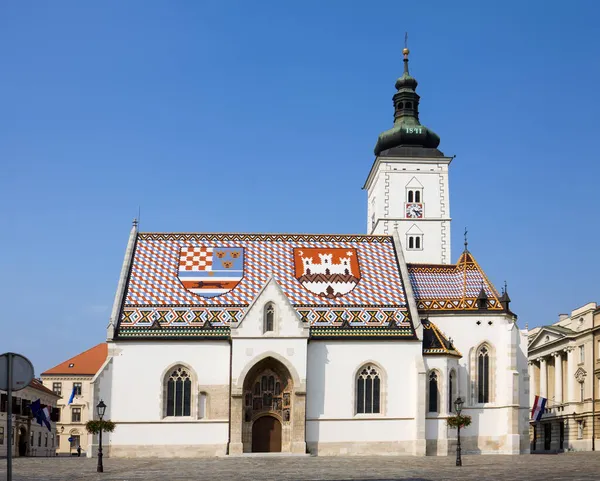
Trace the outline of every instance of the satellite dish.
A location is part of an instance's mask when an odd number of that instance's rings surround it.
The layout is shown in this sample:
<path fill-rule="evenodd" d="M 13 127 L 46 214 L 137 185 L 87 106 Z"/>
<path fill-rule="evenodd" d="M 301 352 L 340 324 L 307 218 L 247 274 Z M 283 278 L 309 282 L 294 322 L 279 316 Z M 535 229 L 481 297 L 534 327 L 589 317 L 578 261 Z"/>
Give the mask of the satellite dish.
<path fill-rule="evenodd" d="M 11 353 L 7 353 L 0 355 L 0 390 L 8 391 L 8 362 L 9 356 L 12 357 L 12 391 L 18 391 L 27 387 L 34 377 L 34 369 L 32 363 L 25 357 L 19 354 Z"/>

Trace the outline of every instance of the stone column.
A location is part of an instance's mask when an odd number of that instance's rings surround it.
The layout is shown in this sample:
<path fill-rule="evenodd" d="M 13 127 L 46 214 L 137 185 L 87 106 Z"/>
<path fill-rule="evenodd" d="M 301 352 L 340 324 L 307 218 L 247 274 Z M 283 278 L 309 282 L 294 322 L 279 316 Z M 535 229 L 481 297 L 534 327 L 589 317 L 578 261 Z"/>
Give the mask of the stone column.
<path fill-rule="evenodd" d="M 529 406 L 532 407 L 535 399 L 536 390 L 535 381 L 535 376 L 534 365 L 533 361 L 529 361 L 528 363 L 529 385 Z"/>
<path fill-rule="evenodd" d="M 554 387 L 555 396 L 554 398 L 555 404 L 563 404 L 563 398 L 562 379 L 563 375 L 562 370 L 562 352 L 560 351 L 553 354 L 555 358 L 555 389 Z"/>
<path fill-rule="evenodd" d="M 565 349 L 567 353 L 567 391 L 564 398 L 567 402 L 575 402 L 575 381 L 576 381 L 574 376 L 576 368 L 574 347 L 570 346 Z"/>
<path fill-rule="evenodd" d="M 538 359 L 540 366 L 540 396 L 547 399 L 547 363 L 545 358 L 542 357 Z"/>

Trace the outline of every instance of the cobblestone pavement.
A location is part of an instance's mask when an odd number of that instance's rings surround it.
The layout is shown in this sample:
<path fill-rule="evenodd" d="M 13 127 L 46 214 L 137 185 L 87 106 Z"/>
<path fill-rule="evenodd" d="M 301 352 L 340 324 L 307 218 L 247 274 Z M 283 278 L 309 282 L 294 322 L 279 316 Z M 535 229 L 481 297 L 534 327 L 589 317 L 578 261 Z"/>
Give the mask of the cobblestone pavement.
<path fill-rule="evenodd" d="M 105 473 L 96 473 L 97 459 L 77 458 L 18 458 L 13 461 L 13 481 L 47 480 L 52 481 L 92 481 L 99 480 L 114 481 L 145 480 L 149 481 L 194 480 L 290 481 L 311 480 L 350 480 L 473 481 L 491 480 L 514 481 L 553 481 L 564 480 L 575 481 L 600 480 L 600 453 L 589 452 L 552 455 L 492 456 L 463 456 L 463 467 L 456 467 L 454 457 L 427 457 L 423 458 L 401 457 L 253 457 L 198 459 L 105 459 Z M 6 479 L 6 459 L 0 459 L 0 479 Z"/>

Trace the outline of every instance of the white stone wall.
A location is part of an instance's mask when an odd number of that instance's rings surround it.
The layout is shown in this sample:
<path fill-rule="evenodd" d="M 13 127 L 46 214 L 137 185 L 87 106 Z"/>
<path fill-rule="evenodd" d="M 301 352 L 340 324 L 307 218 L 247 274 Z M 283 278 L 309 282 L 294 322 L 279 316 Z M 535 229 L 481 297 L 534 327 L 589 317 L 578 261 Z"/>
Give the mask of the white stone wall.
<path fill-rule="evenodd" d="M 117 429 L 108 437 L 111 456 L 180 455 L 185 451 L 191 456 L 206 451 L 213 454 L 225 451 L 228 438 L 228 407 L 230 347 L 228 341 L 144 341 L 140 342 L 117 342 L 110 346 L 111 362 L 105 367 L 113 372 L 109 375 L 98 375 L 95 399 L 103 398 L 108 407 L 105 417 L 117 423 Z M 183 364 L 189 368 L 194 379 L 192 385 L 192 417 L 165 417 L 163 405 L 164 399 L 164 380 L 168 370 L 178 364 Z M 199 405 L 200 394 L 207 390 L 206 415 L 202 418 Z"/>
<path fill-rule="evenodd" d="M 467 451 L 513 453 L 523 452 L 526 448 L 527 413 L 528 409 L 527 341 L 514 323 L 511 315 L 501 314 L 464 315 L 460 314 L 442 314 L 429 317 L 448 337 L 452 338 L 456 347 L 463 355 L 458 364 L 459 389 L 458 393 L 465 401 L 463 412 L 473 417 L 473 425 L 465 429 L 465 437 L 480 437 L 467 445 Z M 484 342 L 492 347 L 490 380 L 492 384 L 491 401 L 485 404 L 478 404 L 476 388 L 477 364 L 474 351 Z"/>
<path fill-rule="evenodd" d="M 368 197 L 367 233 L 392 235 L 394 229 L 398 229 L 407 263 L 441 263 L 446 264 L 451 262 L 450 239 L 450 215 L 448 174 L 449 158 L 427 159 L 398 159 L 378 158 L 373 171 L 366 185 Z M 424 215 L 422 219 L 407 219 L 405 213 L 406 196 L 407 186 L 414 178 L 423 186 L 422 199 L 424 206 Z M 407 232 L 415 224 L 423 233 L 423 250 L 407 250 Z M 375 225 L 372 224 L 373 214 L 375 218 Z"/>
<path fill-rule="evenodd" d="M 353 444 L 362 448 L 364 453 L 387 454 L 406 452 L 410 454 L 410 445 L 417 437 L 416 413 L 420 395 L 416 386 L 416 372 L 415 365 L 421 357 L 421 343 L 408 341 L 313 341 L 308 345 L 307 412 L 307 444 L 318 453 L 333 454 L 355 454 Z M 381 414 L 356 414 L 356 377 L 360 369 L 367 364 L 376 365 L 381 375 Z M 371 446 L 360 445 L 367 441 Z M 404 441 L 405 445 L 395 444 Z"/>

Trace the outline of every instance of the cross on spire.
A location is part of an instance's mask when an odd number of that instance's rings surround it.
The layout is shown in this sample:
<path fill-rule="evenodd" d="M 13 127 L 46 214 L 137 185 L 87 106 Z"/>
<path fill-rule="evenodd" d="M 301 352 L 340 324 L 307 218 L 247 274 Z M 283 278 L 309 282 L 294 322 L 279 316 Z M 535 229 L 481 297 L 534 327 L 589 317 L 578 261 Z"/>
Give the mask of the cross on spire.
<path fill-rule="evenodd" d="M 468 249 L 468 240 L 467 236 L 468 232 L 467 228 L 465 226 L 464 237 L 464 243 L 465 251 L 469 250 Z"/>

